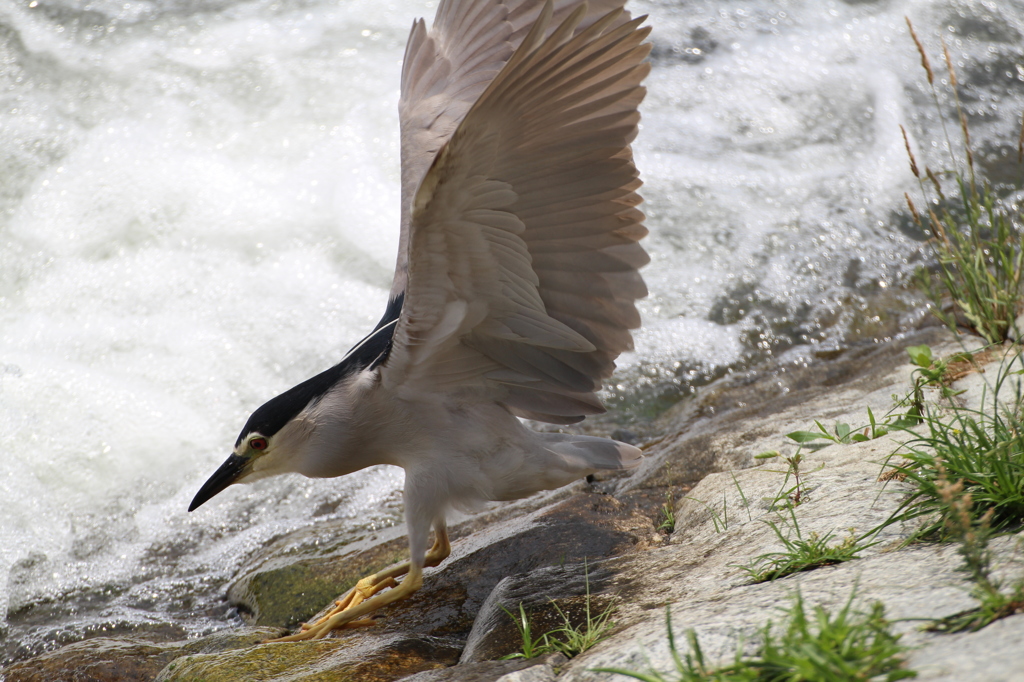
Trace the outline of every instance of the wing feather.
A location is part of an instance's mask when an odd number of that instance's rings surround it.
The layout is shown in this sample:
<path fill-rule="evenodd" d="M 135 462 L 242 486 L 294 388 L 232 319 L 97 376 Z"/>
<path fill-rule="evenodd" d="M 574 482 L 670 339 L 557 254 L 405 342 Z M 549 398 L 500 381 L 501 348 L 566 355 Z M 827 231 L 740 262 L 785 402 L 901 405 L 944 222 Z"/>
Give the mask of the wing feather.
<path fill-rule="evenodd" d="M 640 325 L 634 301 L 647 293 L 638 271 L 649 259 L 638 242 L 646 233 L 637 190 L 640 183 L 629 146 L 637 131 L 649 45 L 643 42 L 649 32 L 620 8 L 623 0 L 594 3 L 608 12 L 600 15 L 580 2 L 499 2 L 443 1 L 430 35 L 414 25 L 407 62 L 410 74 L 445 80 L 444 94 L 473 91 L 463 83 L 486 84 L 473 106 L 416 102 L 408 94 L 436 90 L 411 81 L 403 86 L 403 111 L 430 120 L 428 127 L 409 128 L 403 112 L 403 156 L 411 139 L 437 146 L 431 163 L 423 164 L 424 146 L 413 168 L 403 168 L 403 240 L 395 286 L 405 289 L 405 302 L 389 359 L 380 367 L 383 382 L 401 391 L 478 390 L 519 415 L 566 424 L 604 410 L 595 392 L 614 369 L 614 358 L 633 345 L 630 330 Z M 433 49 L 436 61 L 423 60 L 416 52 Z M 456 32 L 463 36 L 456 50 L 449 42 Z M 529 4 L 533 23 L 523 22 Z M 450 56 L 461 49 L 463 61 Z"/>
<path fill-rule="evenodd" d="M 448 141 L 468 110 L 498 74 L 535 25 L 545 4 L 539 0 L 441 0 L 432 27 L 428 30 L 423 20 L 417 20 L 412 26 L 403 62 L 401 94 L 399 106 L 401 130 L 402 180 L 402 215 L 399 254 L 391 293 L 393 298 L 405 290 L 407 278 L 408 233 L 415 193 L 439 151 Z M 621 8 L 626 0 L 594 0 L 587 5 L 579 25 L 590 27 L 613 9 Z M 580 0 L 557 0 L 552 15 L 555 22 L 561 22 L 581 5 Z M 615 20 L 622 24 L 630 19 L 629 12 L 624 12 Z"/>

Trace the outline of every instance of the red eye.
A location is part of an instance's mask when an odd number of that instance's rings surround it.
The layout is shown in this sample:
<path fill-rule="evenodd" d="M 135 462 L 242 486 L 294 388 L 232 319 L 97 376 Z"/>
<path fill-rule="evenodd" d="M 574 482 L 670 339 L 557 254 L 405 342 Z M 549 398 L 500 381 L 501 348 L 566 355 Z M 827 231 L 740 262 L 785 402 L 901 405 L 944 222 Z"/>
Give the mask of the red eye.
<path fill-rule="evenodd" d="M 259 451 L 263 450 L 267 447 L 267 443 L 266 439 L 261 437 L 257 437 L 250 440 L 248 445 L 253 449 Z"/>

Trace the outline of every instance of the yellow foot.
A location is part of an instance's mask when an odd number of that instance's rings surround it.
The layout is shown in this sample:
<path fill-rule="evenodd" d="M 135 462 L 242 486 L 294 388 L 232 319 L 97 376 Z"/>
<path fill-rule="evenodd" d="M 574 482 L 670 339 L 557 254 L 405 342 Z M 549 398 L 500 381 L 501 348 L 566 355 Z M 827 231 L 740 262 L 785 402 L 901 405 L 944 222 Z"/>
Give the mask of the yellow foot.
<path fill-rule="evenodd" d="M 342 599 L 334 602 L 334 608 L 313 624 L 303 623 L 301 627 L 303 631 L 315 628 L 330 618 L 358 605 L 384 589 L 397 587 L 398 583 L 391 577 L 386 577 L 377 581 L 377 575 L 361 579 L 351 591 Z M 374 624 L 371 618 L 366 620 L 348 622 L 342 627 L 361 627 Z"/>
<path fill-rule="evenodd" d="M 335 602 L 332 609 L 324 616 L 312 624 L 303 624 L 295 634 L 267 641 L 272 642 L 291 642 L 324 638 L 331 630 L 375 625 L 374 621 L 366 616 L 386 605 L 406 598 L 423 586 L 422 565 L 407 561 L 363 579 L 342 599 Z M 436 566 L 450 554 L 450 546 L 444 524 L 435 527 L 436 532 L 434 544 L 426 554 L 424 561 L 426 566 Z M 399 584 L 394 578 L 406 576 Z"/>
<path fill-rule="evenodd" d="M 376 624 L 372 618 L 360 618 L 360 614 L 353 613 L 356 607 L 365 602 L 384 589 L 395 588 L 398 584 L 393 577 L 388 576 L 381 578 L 376 575 L 361 579 L 341 600 L 334 601 L 334 607 L 325 615 L 313 623 L 303 623 L 299 632 L 285 637 L 269 640 L 267 642 L 289 642 L 324 638 L 331 630 L 372 626 Z"/>

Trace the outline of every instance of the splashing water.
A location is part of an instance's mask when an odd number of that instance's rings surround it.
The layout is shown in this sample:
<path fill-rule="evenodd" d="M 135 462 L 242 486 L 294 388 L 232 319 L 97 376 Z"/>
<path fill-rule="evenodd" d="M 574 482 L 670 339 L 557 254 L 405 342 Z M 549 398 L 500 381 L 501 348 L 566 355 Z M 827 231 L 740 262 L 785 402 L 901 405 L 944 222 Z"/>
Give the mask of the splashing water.
<path fill-rule="evenodd" d="M 315 481 L 289 476 L 229 490 L 193 514 L 184 512 L 193 493 L 223 459 L 249 412 L 268 398 L 334 363 L 380 316 L 390 283 L 398 227 L 398 77 L 405 39 L 413 17 L 433 15 L 432 3 L 410 0 L 174 1 L 34 0 L 0 7 L 0 473 L 0 605 L 8 660 L 99 632 L 148 628 L 189 635 L 235 623 L 222 599 L 224 586 L 269 539 L 324 517 L 351 519 L 353 526 L 389 525 L 400 519 L 401 471 L 379 467 L 339 480 Z M 764 1 L 637 3 L 631 9 L 652 14 L 653 66 L 636 155 L 644 177 L 652 262 L 645 273 L 652 295 L 641 304 L 646 323 L 608 396 L 620 407 L 684 394 L 702 380 L 790 349 L 838 348 L 854 340 L 890 335 L 913 318 L 913 299 L 899 288 L 922 251 L 901 213 L 904 191 L 914 191 L 898 124 L 906 125 L 921 158 L 944 168 L 938 121 L 902 16 L 910 14 L 938 64 L 938 34 L 945 35 L 961 73 L 980 164 L 993 179 L 1009 178 L 1024 90 L 1021 53 L 1024 10 L 974 2 Z"/>

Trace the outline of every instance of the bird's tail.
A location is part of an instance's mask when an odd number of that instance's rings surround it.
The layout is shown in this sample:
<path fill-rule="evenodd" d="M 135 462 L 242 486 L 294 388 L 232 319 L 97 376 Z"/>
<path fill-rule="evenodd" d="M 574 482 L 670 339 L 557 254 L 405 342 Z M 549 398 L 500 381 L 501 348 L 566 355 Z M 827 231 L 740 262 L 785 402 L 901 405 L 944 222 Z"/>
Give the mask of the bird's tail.
<path fill-rule="evenodd" d="M 642 462 L 643 455 L 640 449 L 628 444 L 608 439 L 582 435 L 562 434 L 541 434 L 546 449 L 562 458 L 569 467 L 584 470 L 615 470 L 636 468 Z"/>

